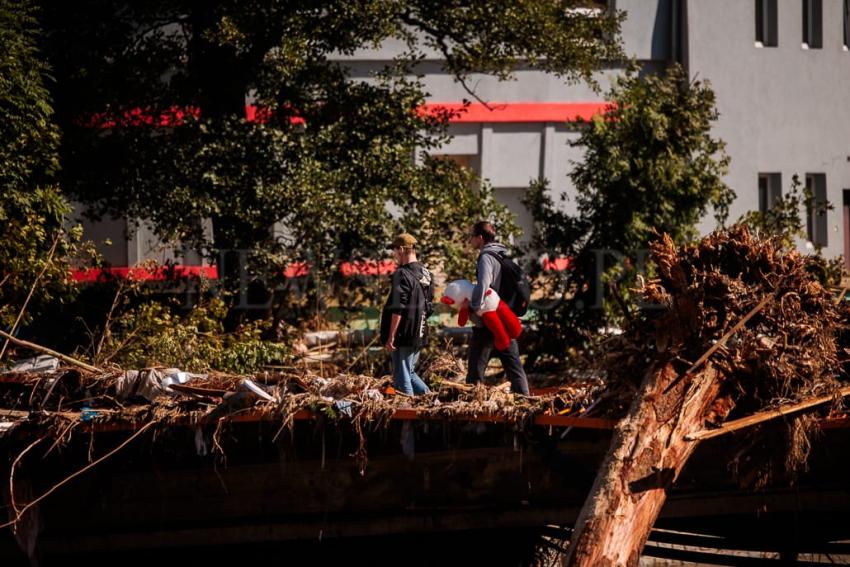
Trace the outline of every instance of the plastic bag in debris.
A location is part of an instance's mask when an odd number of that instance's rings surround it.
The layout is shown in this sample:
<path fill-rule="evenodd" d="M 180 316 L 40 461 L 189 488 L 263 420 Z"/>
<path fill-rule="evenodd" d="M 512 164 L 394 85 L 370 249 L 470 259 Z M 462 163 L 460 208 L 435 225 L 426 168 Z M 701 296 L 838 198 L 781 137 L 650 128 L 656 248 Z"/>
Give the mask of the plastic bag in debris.
<path fill-rule="evenodd" d="M 151 401 L 162 396 L 172 396 L 176 393 L 169 387 L 174 384 L 184 384 L 195 379 L 205 379 L 207 374 L 193 374 L 174 368 L 154 369 L 139 371 L 134 370 L 126 371 L 118 377 L 116 384 L 116 396 L 120 401 L 135 396 L 143 397 Z"/>
<path fill-rule="evenodd" d="M 218 417 L 249 408 L 253 406 L 259 401 L 275 401 L 275 397 L 270 392 L 268 387 L 246 378 L 242 380 L 239 386 L 235 391 L 225 393 L 223 398 L 210 415 L 211 418 Z"/>
<path fill-rule="evenodd" d="M 196 426 L 195 431 L 194 443 L 195 441 L 196 454 L 199 456 L 206 456 L 209 452 L 208 445 L 202 429 Z"/>
<path fill-rule="evenodd" d="M 352 402 L 347 400 L 338 400 L 333 404 L 340 413 L 340 414 L 350 418 L 353 416 L 352 409 Z"/>
<path fill-rule="evenodd" d="M 401 436 L 400 440 L 403 454 L 409 459 L 413 459 L 415 456 L 415 437 L 414 428 L 410 421 L 404 421 L 402 425 Z"/>
<path fill-rule="evenodd" d="M 275 398 L 267 391 L 265 387 L 247 378 L 242 380 L 241 385 L 242 388 L 252 393 L 258 397 L 264 400 L 269 401 L 274 401 Z"/>
<path fill-rule="evenodd" d="M 383 397 L 379 390 L 375 389 L 367 389 L 364 393 L 365 397 L 374 401 L 382 401 Z"/>
<path fill-rule="evenodd" d="M 54 356 L 46 355 L 40 355 L 35 357 L 19 360 L 14 362 L 9 367 L 2 369 L 11 372 L 27 372 L 40 373 L 49 372 L 57 369 L 60 364 L 60 360 Z"/>

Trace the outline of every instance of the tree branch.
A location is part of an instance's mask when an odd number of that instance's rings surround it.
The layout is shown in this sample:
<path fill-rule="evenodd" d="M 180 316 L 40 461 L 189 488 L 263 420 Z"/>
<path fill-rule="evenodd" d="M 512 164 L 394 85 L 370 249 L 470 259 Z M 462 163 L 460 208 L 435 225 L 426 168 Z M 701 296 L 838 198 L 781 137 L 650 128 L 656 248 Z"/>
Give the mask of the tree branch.
<path fill-rule="evenodd" d="M 102 374 L 104 371 L 99 368 L 77 360 L 68 356 L 43 346 L 16 338 L 0 329 L 0 336 L 17 345 L 53 356 L 67 363 L 81 368 L 91 372 Z"/>
<path fill-rule="evenodd" d="M 406 12 L 400 15 L 402 21 L 411 26 L 419 29 L 430 35 L 434 40 L 441 53 L 445 59 L 449 70 L 451 71 L 455 79 L 468 94 L 491 111 L 495 109 L 490 103 L 479 96 L 469 84 L 466 76 L 458 70 L 456 62 L 446 41 L 447 37 L 459 43 L 463 43 L 445 32 L 438 29 L 417 18 L 410 12 Z"/>
<path fill-rule="evenodd" d="M 782 416 L 794 413 L 820 405 L 832 400 L 850 395 L 850 386 L 838 390 L 837 394 L 830 394 L 812 398 L 796 403 L 782 406 L 778 408 L 764 411 L 742 418 L 728 422 L 716 429 L 702 430 L 686 437 L 690 441 L 700 441 L 716 437 L 765 422 Z"/>

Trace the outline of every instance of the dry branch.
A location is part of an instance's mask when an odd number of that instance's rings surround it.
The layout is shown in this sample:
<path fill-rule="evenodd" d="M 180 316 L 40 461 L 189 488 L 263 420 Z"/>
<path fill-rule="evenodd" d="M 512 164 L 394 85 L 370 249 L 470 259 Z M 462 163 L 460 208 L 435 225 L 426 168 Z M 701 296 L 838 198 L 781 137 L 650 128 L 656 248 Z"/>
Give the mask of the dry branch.
<path fill-rule="evenodd" d="M 72 365 L 94 373 L 102 374 L 104 371 L 99 368 L 80 361 L 68 356 L 43 346 L 27 341 L 19 339 L 3 331 L 0 331 L 0 336 L 17 345 L 39 352 L 53 356 L 67 363 Z"/>
<path fill-rule="evenodd" d="M 834 400 L 850 395 L 850 387 L 844 387 L 834 394 L 826 395 L 808 399 L 798 403 L 790 404 L 773 409 L 764 411 L 753 415 L 728 422 L 716 429 L 703 430 L 688 436 L 689 441 L 700 441 L 712 438 L 760 424 L 773 419 L 815 407 Z"/>

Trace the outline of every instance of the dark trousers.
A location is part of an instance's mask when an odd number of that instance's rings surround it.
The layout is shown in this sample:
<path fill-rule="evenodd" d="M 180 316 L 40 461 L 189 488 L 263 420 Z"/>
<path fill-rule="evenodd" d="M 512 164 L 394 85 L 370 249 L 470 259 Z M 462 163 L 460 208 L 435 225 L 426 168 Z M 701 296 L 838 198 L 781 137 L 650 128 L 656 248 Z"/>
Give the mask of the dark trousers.
<path fill-rule="evenodd" d="M 517 340 L 511 340 L 509 348 L 503 352 L 494 349 L 494 338 L 492 334 L 487 328 L 475 326 L 473 330 L 469 348 L 467 383 L 473 384 L 482 381 L 490 359 L 495 354 L 501 362 L 507 376 L 511 383 L 511 390 L 516 393 L 529 394 L 527 378 L 520 360 Z"/>

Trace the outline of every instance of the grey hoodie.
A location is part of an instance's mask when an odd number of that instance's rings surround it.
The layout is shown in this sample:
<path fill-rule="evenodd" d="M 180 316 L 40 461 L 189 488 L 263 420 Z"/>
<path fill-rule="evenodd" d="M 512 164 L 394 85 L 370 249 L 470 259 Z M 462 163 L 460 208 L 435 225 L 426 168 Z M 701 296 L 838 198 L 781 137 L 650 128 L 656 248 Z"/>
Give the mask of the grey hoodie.
<path fill-rule="evenodd" d="M 503 244 L 496 242 L 483 245 L 477 262 L 476 277 L 477 282 L 474 288 L 470 304 L 470 308 L 473 312 L 479 309 L 481 305 L 485 291 L 489 288 L 499 289 L 501 281 L 501 265 L 499 261 L 490 254 L 484 252 L 492 252 L 498 254 L 509 252 Z M 478 325 L 477 316 L 474 320 Z"/>

